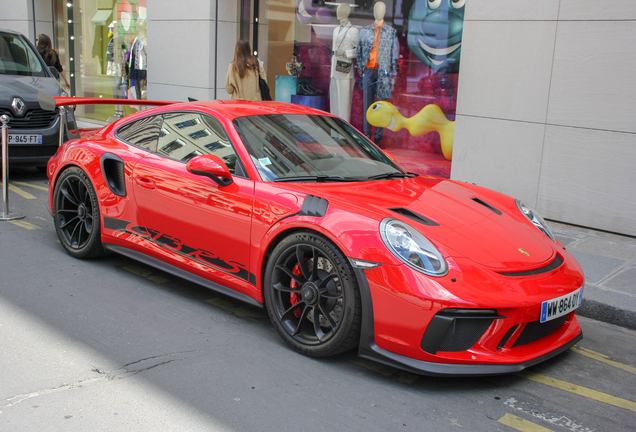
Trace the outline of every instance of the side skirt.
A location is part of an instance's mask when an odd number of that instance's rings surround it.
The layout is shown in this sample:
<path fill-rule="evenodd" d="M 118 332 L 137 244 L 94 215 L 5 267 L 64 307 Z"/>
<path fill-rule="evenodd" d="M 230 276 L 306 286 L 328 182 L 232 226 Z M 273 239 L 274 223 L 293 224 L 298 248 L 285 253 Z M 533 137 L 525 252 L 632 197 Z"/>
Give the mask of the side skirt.
<path fill-rule="evenodd" d="M 262 308 L 263 304 L 249 296 L 209 280 L 167 263 L 137 251 L 113 244 L 103 243 L 103 247 L 107 250 L 120 254 L 169 273 L 181 278 L 205 287 L 246 303 Z"/>

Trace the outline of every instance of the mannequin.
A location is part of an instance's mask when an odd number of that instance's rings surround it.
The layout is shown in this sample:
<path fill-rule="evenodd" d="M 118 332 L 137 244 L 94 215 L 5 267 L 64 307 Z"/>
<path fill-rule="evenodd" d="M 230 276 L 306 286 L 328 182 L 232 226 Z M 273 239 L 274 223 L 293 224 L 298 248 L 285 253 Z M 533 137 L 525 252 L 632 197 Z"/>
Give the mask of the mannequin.
<path fill-rule="evenodd" d="M 146 31 L 146 24 L 144 20 L 139 20 L 137 26 L 139 33 L 138 37 L 133 42 L 131 46 L 131 53 L 129 67 L 130 74 L 129 75 L 131 81 L 134 81 L 135 93 L 135 99 L 143 99 L 142 94 L 146 87 L 147 77 L 147 59 L 146 48 L 147 44 Z"/>
<path fill-rule="evenodd" d="M 346 3 L 341 3 L 337 9 L 337 17 L 340 22 L 339 26 L 335 28 L 333 32 L 330 91 L 330 112 L 350 122 L 351 104 L 353 94 L 354 76 L 353 60 L 356 56 L 359 32 L 357 28 L 351 24 L 348 18 L 351 11 L 350 5 Z M 349 72 L 345 71 L 348 66 Z"/>
<path fill-rule="evenodd" d="M 392 97 L 393 80 L 397 75 L 397 67 L 399 48 L 396 30 L 384 21 L 386 6 L 383 2 L 379 1 L 374 4 L 374 23 L 365 27 L 360 31 L 357 52 L 357 64 L 358 72 L 361 76 L 361 82 L 363 93 L 363 112 L 366 113 L 368 109 L 374 102 L 388 99 Z M 379 145 L 383 136 L 383 128 L 376 127 L 374 137 L 371 137 L 371 127 L 365 115 L 363 127 L 365 135 Z"/>

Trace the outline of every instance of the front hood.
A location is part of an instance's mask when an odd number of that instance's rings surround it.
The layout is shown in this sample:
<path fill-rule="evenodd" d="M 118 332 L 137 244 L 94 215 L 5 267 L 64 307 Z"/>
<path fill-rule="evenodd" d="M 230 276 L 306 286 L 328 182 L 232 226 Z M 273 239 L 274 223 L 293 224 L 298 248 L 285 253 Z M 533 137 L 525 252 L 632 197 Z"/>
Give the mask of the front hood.
<path fill-rule="evenodd" d="M 436 178 L 419 177 L 410 179 L 359 183 L 354 185 L 320 187 L 322 194 L 314 193 L 340 206 L 347 206 L 349 211 L 358 211 L 367 216 L 375 214 L 380 222 L 385 216 L 403 220 L 426 236 L 450 256 L 460 254 L 482 265 L 498 271 L 504 270 L 513 271 L 539 267 L 554 257 L 556 244 L 537 229 L 518 211 L 514 199 L 498 193 L 467 184 Z M 391 209 L 406 209 L 435 223 L 430 225 L 415 221 Z"/>
<path fill-rule="evenodd" d="M 52 96 L 60 96 L 61 90 L 55 78 L 49 77 L 36 77 L 28 76 L 6 75 L 0 74 L 0 105 L 4 107 L 10 107 L 12 101 L 14 97 L 20 97 L 27 105 L 29 109 L 35 108 L 39 108 L 38 95 L 38 91 L 42 91 Z"/>

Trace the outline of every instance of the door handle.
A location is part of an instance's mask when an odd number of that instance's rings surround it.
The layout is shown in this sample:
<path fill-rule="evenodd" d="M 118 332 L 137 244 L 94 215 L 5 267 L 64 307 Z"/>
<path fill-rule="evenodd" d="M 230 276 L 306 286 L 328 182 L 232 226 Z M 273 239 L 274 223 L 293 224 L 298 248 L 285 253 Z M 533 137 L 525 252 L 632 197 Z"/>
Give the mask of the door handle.
<path fill-rule="evenodd" d="M 135 177 L 135 183 L 141 187 L 146 189 L 153 190 L 157 187 L 153 181 L 143 177 Z"/>

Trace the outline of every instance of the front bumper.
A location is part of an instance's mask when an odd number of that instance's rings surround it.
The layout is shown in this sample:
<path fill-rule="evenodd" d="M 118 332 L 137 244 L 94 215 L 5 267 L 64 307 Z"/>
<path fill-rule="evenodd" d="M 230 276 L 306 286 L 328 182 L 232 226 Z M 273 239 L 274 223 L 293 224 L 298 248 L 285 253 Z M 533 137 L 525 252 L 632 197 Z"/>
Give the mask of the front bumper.
<path fill-rule="evenodd" d="M 52 155 L 56 152 L 59 146 L 59 136 L 60 120 L 59 114 L 52 125 L 45 128 L 27 129 L 9 128 L 9 134 L 22 135 L 22 134 L 35 135 L 42 135 L 42 144 L 8 144 L 8 152 L 10 164 L 23 165 L 31 165 L 44 166 Z"/>
<path fill-rule="evenodd" d="M 491 375 L 517 372 L 562 353 L 582 338 L 582 332 L 574 312 L 544 324 L 538 323 L 541 302 L 557 296 L 558 291 L 572 292 L 583 284 L 583 273 L 570 254 L 564 251 L 565 262 L 558 268 L 541 275 L 516 278 L 506 278 L 484 269 L 480 269 L 468 260 L 462 262 L 456 258 L 450 274 L 443 278 L 430 278 L 412 271 L 408 267 L 384 265 L 372 270 L 355 269 L 360 286 L 363 305 L 363 323 L 359 351 L 360 356 L 415 373 L 425 375 Z M 454 320 L 452 326 L 442 326 L 438 335 L 433 331 L 440 315 L 448 322 L 448 310 L 492 310 L 493 314 L 486 320 Z"/>

